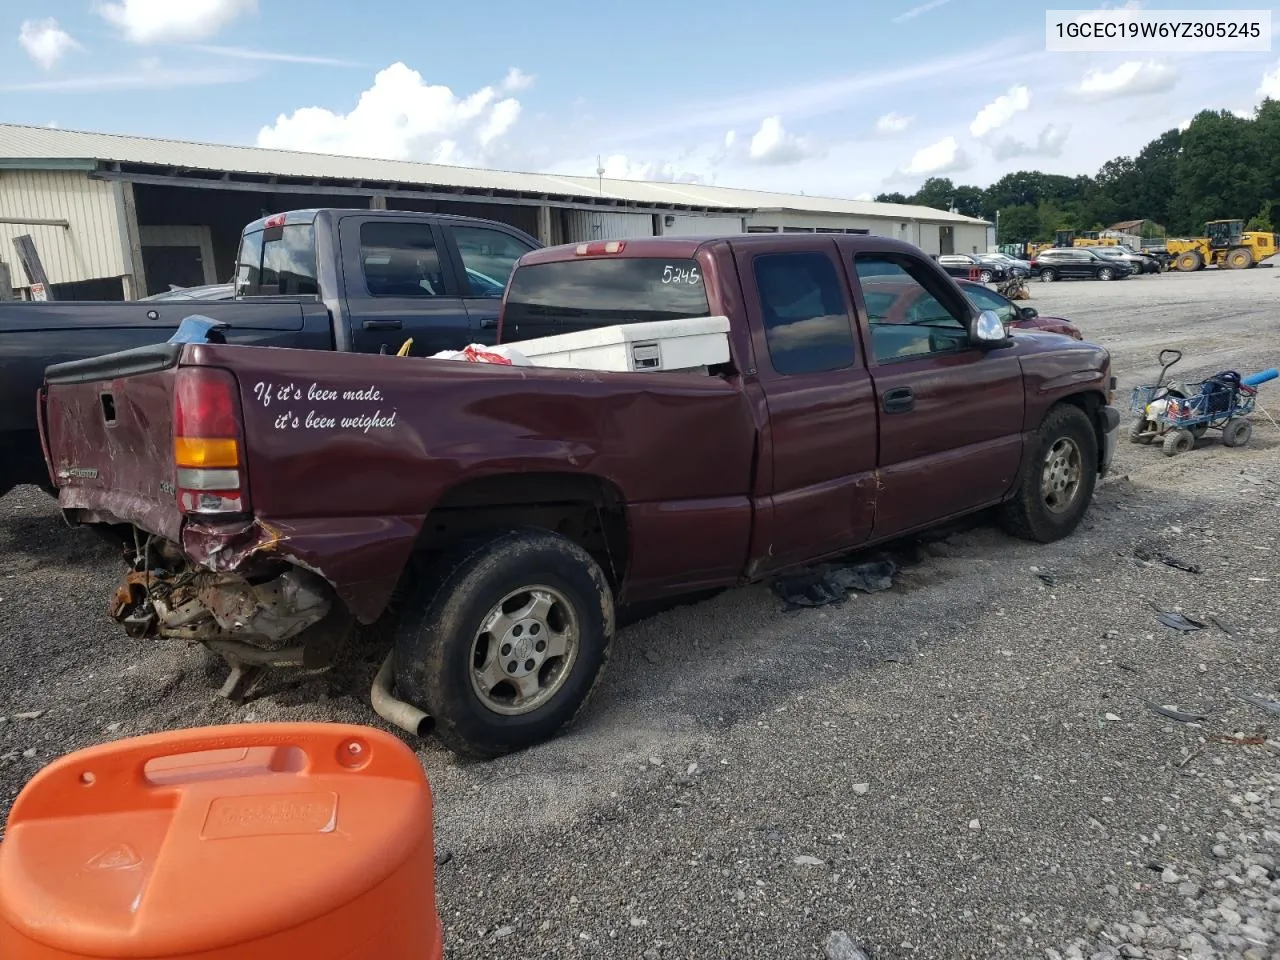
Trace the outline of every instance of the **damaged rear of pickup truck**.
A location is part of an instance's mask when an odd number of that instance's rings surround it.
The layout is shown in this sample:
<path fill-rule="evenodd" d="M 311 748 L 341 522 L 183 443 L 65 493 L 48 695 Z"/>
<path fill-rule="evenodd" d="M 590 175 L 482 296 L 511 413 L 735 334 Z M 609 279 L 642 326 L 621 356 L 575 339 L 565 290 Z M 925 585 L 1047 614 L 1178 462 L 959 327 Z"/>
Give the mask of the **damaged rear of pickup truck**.
<path fill-rule="evenodd" d="M 1109 355 L 1102 347 L 1052 334 L 1006 330 L 995 313 L 977 311 L 954 281 L 913 246 L 870 236 L 742 235 L 596 242 L 530 252 L 516 265 L 503 300 L 502 339 L 525 360 L 511 365 L 206 343 L 170 343 L 49 367 L 40 405 L 41 437 L 65 518 L 118 536 L 131 566 L 110 610 L 130 635 L 205 644 L 232 666 L 224 694 L 240 697 L 262 668 L 329 666 L 357 627 L 388 618 L 395 637 L 371 692 L 378 713 L 415 734 L 429 720 L 444 743 L 459 753 L 491 757 L 551 738 L 579 713 L 603 674 L 620 605 L 762 580 L 991 507 L 1012 535 L 1043 543 L 1070 535 L 1079 524 L 1114 453 L 1117 424 Z"/>

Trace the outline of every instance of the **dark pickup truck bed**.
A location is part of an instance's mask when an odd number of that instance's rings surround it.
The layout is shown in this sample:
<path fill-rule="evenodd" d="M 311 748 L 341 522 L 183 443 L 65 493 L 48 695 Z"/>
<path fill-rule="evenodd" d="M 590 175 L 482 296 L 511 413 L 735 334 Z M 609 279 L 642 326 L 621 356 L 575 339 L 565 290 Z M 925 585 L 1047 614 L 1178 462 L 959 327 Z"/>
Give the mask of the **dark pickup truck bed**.
<path fill-rule="evenodd" d="M 1118 422 L 1107 350 L 1055 334 L 1007 332 L 994 312 L 977 312 L 956 284 L 914 247 L 882 238 L 787 235 L 651 239 L 543 249 L 522 258 L 504 296 L 502 327 L 555 335 L 609 318 L 727 317 L 729 359 L 705 372 L 606 372 L 198 344 L 164 346 L 50 369 L 44 407 L 49 464 L 70 522 L 120 527 L 126 544 L 142 543 L 114 611 L 132 634 L 204 642 L 242 672 L 266 665 L 324 665 L 351 624 L 373 622 L 401 595 L 395 644 L 373 691 L 379 712 L 412 730 L 429 714 L 440 736 L 456 750 L 489 755 L 551 737 L 575 716 L 595 684 L 614 634 L 616 605 L 757 580 L 994 506 L 1010 532 L 1034 541 L 1053 541 L 1075 530 L 1114 451 Z"/>
<path fill-rule="evenodd" d="M 235 300 L 34 303 L 0 302 L 0 496 L 19 483 L 49 485 L 36 430 L 35 398 L 47 366 L 107 354 L 165 341 L 188 315 L 199 314 L 225 323 L 228 342 L 306 349 L 376 353 L 384 349 L 394 352 L 411 337 L 415 356 L 495 340 L 501 294 L 510 270 L 520 255 L 541 245 L 532 237 L 504 224 L 468 218 L 398 211 L 302 210 L 268 217 L 246 226 L 242 236 Z"/>

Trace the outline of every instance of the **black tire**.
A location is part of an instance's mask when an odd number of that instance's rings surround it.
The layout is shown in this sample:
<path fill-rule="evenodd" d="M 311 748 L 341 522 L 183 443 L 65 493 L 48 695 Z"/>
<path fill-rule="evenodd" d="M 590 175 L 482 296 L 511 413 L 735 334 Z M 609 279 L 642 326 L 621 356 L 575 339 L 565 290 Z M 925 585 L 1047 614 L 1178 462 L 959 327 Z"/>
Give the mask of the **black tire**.
<path fill-rule="evenodd" d="M 988 284 L 992 282 L 993 278 L 993 273 L 989 270 L 983 270 L 979 275 L 979 281 L 984 284 Z"/>
<path fill-rule="evenodd" d="M 1098 280 L 1107 281 L 1114 279 L 1114 273 L 1112 269 L 1107 267 L 1103 267 L 1098 270 L 1096 275 Z"/>
<path fill-rule="evenodd" d="M 1040 273 L 1040 281 L 1046 283 L 1054 282 L 1056 279 L 1056 273 L 1054 269 L 1050 268 L 1043 268 Z"/>
<path fill-rule="evenodd" d="M 590 698 L 603 671 L 616 626 L 613 593 L 600 566 L 585 550 L 565 537 L 539 529 L 515 529 L 466 543 L 421 572 L 423 588 L 414 595 L 397 629 L 393 662 L 397 695 L 428 713 L 442 742 L 454 752 L 468 757 L 489 758 L 526 748 L 553 737 L 573 721 Z M 578 635 L 576 653 L 550 699 L 525 713 L 505 714 L 488 707 L 473 685 L 473 663 L 482 623 L 504 598 L 523 589 L 542 586 L 553 589 L 571 608 Z M 536 672 L 557 666 L 549 658 Z"/>
<path fill-rule="evenodd" d="M 1145 417 L 1140 415 L 1134 419 L 1130 426 L 1129 435 L 1130 442 L 1136 444 L 1150 444 L 1154 438 L 1153 434 L 1147 429 L 1147 421 Z"/>
<path fill-rule="evenodd" d="M 1242 418 L 1232 418 L 1225 423 L 1222 429 L 1223 445 L 1230 447 L 1240 447 L 1246 445 L 1252 437 L 1252 422 Z"/>
<path fill-rule="evenodd" d="M 1041 425 L 1023 468 L 1012 498 L 1000 507 L 999 516 L 1001 524 L 1008 533 L 1021 539 L 1042 543 L 1053 542 L 1073 534 L 1090 505 L 1097 480 L 1099 453 L 1097 435 L 1088 415 L 1076 406 L 1064 403 L 1051 408 Z M 1074 444 L 1080 457 L 1080 478 L 1073 498 L 1061 512 L 1050 509 L 1042 490 L 1042 479 L 1051 451 L 1064 438 Z"/>
<path fill-rule="evenodd" d="M 1166 434 L 1163 443 L 1163 452 L 1165 456 L 1170 457 L 1183 453 L 1188 452 L 1194 448 L 1196 438 L 1191 431 L 1183 429 L 1175 429 Z"/>

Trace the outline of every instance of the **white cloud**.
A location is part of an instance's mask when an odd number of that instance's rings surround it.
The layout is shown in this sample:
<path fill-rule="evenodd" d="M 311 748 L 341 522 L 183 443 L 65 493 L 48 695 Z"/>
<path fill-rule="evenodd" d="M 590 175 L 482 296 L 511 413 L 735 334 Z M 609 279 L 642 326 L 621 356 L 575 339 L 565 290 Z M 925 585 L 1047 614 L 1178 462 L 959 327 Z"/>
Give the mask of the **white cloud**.
<path fill-rule="evenodd" d="M 317 55 L 295 54 L 286 52 L 261 50 L 241 47 L 209 45 L 192 45 L 195 50 L 234 59 L 255 61 L 276 62 L 343 67 L 357 67 L 361 64 L 347 60 Z"/>
<path fill-rule="evenodd" d="M 517 67 L 511 67 L 503 80 L 502 85 L 505 90 L 512 91 L 518 91 L 530 87 L 534 82 L 537 77 L 525 73 Z"/>
<path fill-rule="evenodd" d="M 239 17 L 257 12 L 257 0 L 111 0 L 100 0 L 96 9 L 102 17 L 120 29 L 129 41 L 139 44 L 200 41 L 212 37 Z"/>
<path fill-rule="evenodd" d="M 489 85 L 462 99 L 447 86 L 427 84 L 419 73 L 398 62 L 378 73 L 372 86 L 362 93 L 351 112 L 342 115 L 320 106 L 302 107 L 287 115 L 280 115 L 273 125 L 260 129 L 256 142 L 262 147 L 401 160 L 416 160 L 463 165 L 483 163 L 494 145 L 517 122 L 521 107 L 516 99 L 500 99 L 496 87 Z"/>
<path fill-rule="evenodd" d="M 88 75 L 52 80 L 25 82 L 0 86 L 0 93 L 23 92 L 78 93 L 102 93 L 123 89 L 163 89 L 208 86 L 246 82 L 257 78 L 258 72 L 241 68 L 218 68 L 170 70 L 151 63 L 142 63 L 137 70 L 125 73 Z"/>
<path fill-rule="evenodd" d="M 68 52 L 82 48 L 78 42 L 62 29 L 56 19 L 49 18 L 40 20 L 26 20 L 21 24 L 18 41 L 33 61 L 46 70 L 52 69 Z"/>
<path fill-rule="evenodd" d="M 1259 99 L 1271 98 L 1280 101 L 1280 61 L 1277 61 L 1273 68 L 1264 74 L 1256 93 Z"/>
<path fill-rule="evenodd" d="M 1011 136 L 1006 136 L 992 145 L 992 154 L 995 159 L 1001 161 L 1018 157 L 1034 156 L 1051 157 L 1058 157 L 1062 155 L 1070 130 L 1070 125 L 1051 124 L 1045 126 L 1038 135 L 1034 143 L 1026 143 L 1018 140 Z"/>
<path fill-rule="evenodd" d="M 1131 96 L 1137 96 L 1165 92 L 1172 89 L 1177 84 L 1178 72 L 1172 67 L 1153 61 L 1127 61 L 1110 70 L 1090 70 L 1071 91 L 1084 99 L 1096 101 Z"/>
<path fill-rule="evenodd" d="M 978 113 L 969 128 L 971 135 L 976 138 L 981 138 L 1006 125 L 1018 114 L 1030 108 L 1030 90 L 1025 85 L 1015 85 L 1007 92 L 984 106 Z"/>
<path fill-rule="evenodd" d="M 914 116 L 907 116 L 894 112 L 890 112 L 878 118 L 875 125 L 876 132 L 883 134 L 890 134 L 904 132 L 914 120 Z"/>
<path fill-rule="evenodd" d="M 892 19 L 894 23 L 901 23 L 910 21 L 926 13 L 943 6 L 950 2 L 950 0 L 929 0 L 926 2 L 910 8 Z"/>
<path fill-rule="evenodd" d="M 816 145 L 787 131 L 784 127 L 779 116 L 772 116 L 764 119 L 757 131 L 752 137 L 747 152 L 747 159 L 754 163 L 783 165 L 795 163 L 816 155 L 821 152 Z M 726 137 L 726 147 L 732 147 L 735 134 L 731 131 Z"/>
<path fill-rule="evenodd" d="M 699 183 L 704 181 L 700 175 L 681 170 L 675 163 L 665 160 L 637 160 L 622 154 L 615 154 L 603 158 L 601 162 L 605 178 L 617 180 L 637 180 L 676 183 Z"/>
<path fill-rule="evenodd" d="M 968 157 L 958 143 L 954 136 L 948 136 L 917 151 L 910 162 L 900 171 L 903 175 L 916 177 L 938 175 L 957 172 L 967 169 L 971 164 Z"/>

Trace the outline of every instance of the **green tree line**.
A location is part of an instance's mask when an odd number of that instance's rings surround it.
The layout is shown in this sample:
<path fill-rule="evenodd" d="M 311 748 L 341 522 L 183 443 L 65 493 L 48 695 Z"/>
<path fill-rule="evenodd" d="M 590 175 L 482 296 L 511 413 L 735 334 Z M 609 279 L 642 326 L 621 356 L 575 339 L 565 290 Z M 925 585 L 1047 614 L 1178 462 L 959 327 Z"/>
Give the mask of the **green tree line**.
<path fill-rule="evenodd" d="M 929 178 L 915 194 L 883 193 L 876 201 L 918 204 L 994 221 L 999 211 L 999 243 L 1052 240 L 1057 230 L 1098 230 L 1121 221 L 1147 220 L 1146 235 L 1201 235 L 1206 220 L 1243 219 L 1251 229 L 1273 230 L 1273 205 L 1280 215 L 1280 101 L 1267 99 L 1246 119 L 1227 111 L 1202 110 L 1185 130 L 1172 129 L 1160 134 L 1134 156 L 1120 156 L 1104 164 L 1095 176 L 1066 176 L 1026 170 L 1008 174 L 986 188 L 954 184 L 949 178 Z"/>

